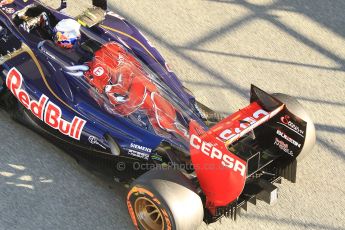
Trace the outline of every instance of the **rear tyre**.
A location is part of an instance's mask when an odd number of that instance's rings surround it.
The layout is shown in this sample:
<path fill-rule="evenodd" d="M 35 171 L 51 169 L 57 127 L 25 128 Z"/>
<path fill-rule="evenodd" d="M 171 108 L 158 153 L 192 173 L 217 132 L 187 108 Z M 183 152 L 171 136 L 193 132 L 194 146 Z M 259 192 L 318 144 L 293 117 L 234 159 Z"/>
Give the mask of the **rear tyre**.
<path fill-rule="evenodd" d="M 185 230 L 195 229 L 203 222 L 203 205 L 200 197 L 195 191 L 193 184 L 179 171 L 171 169 L 154 169 L 144 174 L 132 183 L 130 190 L 127 196 L 127 204 L 130 215 L 134 224 L 138 229 L 145 230 L 166 230 L 170 229 Z"/>
<path fill-rule="evenodd" d="M 297 157 L 298 161 L 302 160 L 312 149 L 314 146 L 316 142 L 316 135 L 314 123 L 309 115 L 300 103 L 294 98 L 288 95 L 277 93 L 272 95 L 278 99 L 286 105 L 288 110 L 295 115 L 307 122 L 307 125 L 305 137 L 305 142 L 303 148 L 301 152 Z"/>

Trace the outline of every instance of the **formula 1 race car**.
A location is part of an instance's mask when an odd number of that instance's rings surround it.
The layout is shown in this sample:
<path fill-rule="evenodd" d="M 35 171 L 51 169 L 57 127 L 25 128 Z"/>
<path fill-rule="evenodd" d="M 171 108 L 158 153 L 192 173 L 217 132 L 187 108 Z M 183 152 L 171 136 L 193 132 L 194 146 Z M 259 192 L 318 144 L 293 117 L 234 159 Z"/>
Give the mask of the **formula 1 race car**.
<path fill-rule="evenodd" d="M 211 223 L 224 216 L 235 218 L 238 211 L 247 207 L 247 202 L 255 203 L 257 199 L 272 204 L 277 198 L 277 188 L 274 184 L 283 178 L 296 183 L 297 164 L 315 145 L 315 129 L 312 121 L 301 105 L 292 97 L 282 94 L 269 94 L 255 86 L 251 87 L 250 105 L 227 117 L 218 114 L 196 100 L 190 91 L 184 88 L 165 60 L 143 35 L 125 19 L 111 11 L 107 10 L 106 1 L 93 1 L 94 6 L 75 18 L 71 18 L 60 11 L 66 7 L 66 2 L 62 1 L 61 8 L 55 10 L 34 0 L 2 0 L 0 6 L 0 104 L 18 121 L 41 134 L 79 159 L 92 159 L 89 164 L 108 162 L 115 175 L 122 181 L 131 182 L 126 201 L 131 218 L 137 229 L 196 229 L 202 222 Z"/>

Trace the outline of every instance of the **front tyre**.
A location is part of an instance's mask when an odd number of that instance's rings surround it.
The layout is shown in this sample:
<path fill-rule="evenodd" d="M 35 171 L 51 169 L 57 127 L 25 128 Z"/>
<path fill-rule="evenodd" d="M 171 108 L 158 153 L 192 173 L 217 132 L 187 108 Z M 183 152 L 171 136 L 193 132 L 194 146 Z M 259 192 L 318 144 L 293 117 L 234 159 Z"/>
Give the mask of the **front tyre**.
<path fill-rule="evenodd" d="M 203 205 L 199 195 L 195 192 L 194 187 L 190 181 L 179 171 L 171 169 L 155 169 L 146 173 L 134 181 L 127 196 L 127 204 L 130 215 L 134 224 L 138 229 L 145 230 L 167 230 L 171 229 L 184 230 L 196 229 L 203 222 Z"/>

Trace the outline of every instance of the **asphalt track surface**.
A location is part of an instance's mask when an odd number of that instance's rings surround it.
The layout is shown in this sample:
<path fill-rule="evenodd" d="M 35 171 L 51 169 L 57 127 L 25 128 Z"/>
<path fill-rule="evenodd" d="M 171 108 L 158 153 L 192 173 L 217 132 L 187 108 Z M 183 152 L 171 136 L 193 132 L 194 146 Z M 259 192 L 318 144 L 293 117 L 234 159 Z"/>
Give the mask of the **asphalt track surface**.
<path fill-rule="evenodd" d="M 112 0 L 109 7 L 136 25 L 164 55 L 183 82 L 201 101 L 215 110 L 230 113 L 248 104 L 249 88 L 252 83 L 270 92 L 280 92 L 296 96 L 310 113 L 317 127 L 317 144 L 310 155 L 298 167 L 298 184 L 292 184 L 286 181 L 279 185 L 279 201 L 272 206 L 259 202 L 257 206 L 252 205 L 236 222 L 226 219 L 208 226 L 204 223 L 199 229 L 330 229 L 345 229 L 345 150 L 343 146 L 345 138 L 345 2 L 341 0 L 227 0 L 177 0 L 171 1 L 163 0 Z M 126 189 L 104 177 L 96 175 L 78 164 L 68 155 L 38 135 L 10 120 L 5 111 L 0 111 L 0 229 L 133 229 L 124 200 Z M 74 14 L 89 2 L 70 1 L 69 13 Z M 54 7 L 57 1 L 47 1 Z"/>

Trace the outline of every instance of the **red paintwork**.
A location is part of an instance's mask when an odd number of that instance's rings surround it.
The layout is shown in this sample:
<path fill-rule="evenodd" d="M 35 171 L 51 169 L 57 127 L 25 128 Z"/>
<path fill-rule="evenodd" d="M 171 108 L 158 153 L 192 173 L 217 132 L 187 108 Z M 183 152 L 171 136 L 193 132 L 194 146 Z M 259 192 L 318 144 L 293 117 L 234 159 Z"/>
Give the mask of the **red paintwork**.
<path fill-rule="evenodd" d="M 220 138 L 221 140 L 225 141 L 227 146 L 237 140 L 244 135 L 246 131 L 251 130 L 255 127 L 262 122 L 269 120 L 269 113 L 264 110 L 257 102 L 253 102 L 248 106 L 234 113 L 223 120 L 214 126 L 212 128 L 209 133 L 215 136 Z M 246 121 L 241 123 L 240 121 Z"/>
<path fill-rule="evenodd" d="M 141 64 L 129 53 L 121 46 L 114 42 L 110 42 L 95 52 L 95 56 L 92 62 L 88 63 L 90 70 L 84 75 L 91 85 L 96 88 L 99 93 L 106 95 L 113 106 L 113 110 L 120 115 L 127 116 L 140 109 L 146 112 L 152 125 L 157 132 L 161 129 L 166 131 L 175 133 L 187 139 L 189 134 L 177 120 L 177 111 L 171 103 L 163 97 L 156 86 L 142 68 Z"/>
<path fill-rule="evenodd" d="M 246 178 L 246 169 L 241 171 L 236 169 L 236 165 L 243 165 L 247 168 L 247 163 L 242 159 L 228 150 L 226 143 L 232 142 L 251 130 L 259 124 L 269 119 L 271 113 L 265 112 L 258 103 L 254 102 L 245 108 L 236 112 L 223 120 L 206 132 L 202 128 L 197 122 L 193 121 L 190 124 L 190 131 L 191 139 L 190 144 L 191 158 L 202 190 L 206 196 L 206 206 L 212 214 L 215 214 L 216 207 L 225 206 L 237 199 L 241 194 L 245 184 Z M 225 167 L 224 158 L 231 159 L 232 164 L 228 164 L 229 167 Z M 246 120 L 251 123 L 240 123 L 241 120 Z M 201 144 L 206 143 L 210 144 L 209 146 Z M 214 152 L 213 149 L 220 150 Z"/>

